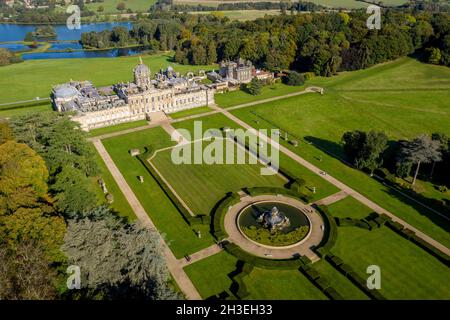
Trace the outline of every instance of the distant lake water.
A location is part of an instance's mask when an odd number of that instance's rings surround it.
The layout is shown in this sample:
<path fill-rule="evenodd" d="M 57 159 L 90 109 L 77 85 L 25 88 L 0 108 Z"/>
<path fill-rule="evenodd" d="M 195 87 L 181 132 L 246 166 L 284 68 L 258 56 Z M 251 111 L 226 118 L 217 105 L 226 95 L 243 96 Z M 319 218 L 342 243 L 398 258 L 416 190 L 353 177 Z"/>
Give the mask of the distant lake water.
<path fill-rule="evenodd" d="M 49 50 L 81 50 L 82 46 L 77 42 L 57 42 L 60 41 L 75 41 L 80 40 L 82 33 L 94 31 L 99 32 L 105 30 L 109 30 L 117 26 L 122 26 L 128 29 L 132 28 L 132 22 L 113 22 L 109 23 L 98 23 L 82 24 L 80 30 L 70 30 L 64 25 L 52 25 L 57 34 L 56 42 L 52 42 Z M 51 59 L 74 58 L 116 57 L 137 54 L 145 48 L 128 48 L 126 49 L 116 49 L 96 51 L 50 52 L 42 52 L 25 54 L 21 55 L 24 60 Z M 0 42 L 23 41 L 27 32 L 35 31 L 36 25 L 0 24 Z M 0 48 L 5 48 L 16 52 L 28 49 L 28 47 L 21 44 L 9 44 L 0 44 Z"/>
<path fill-rule="evenodd" d="M 117 26 L 123 26 L 129 29 L 133 26 L 131 22 L 112 22 L 110 23 L 98 23 L 82 24 L 81 29 L 77 30 L 69 30 L 66 25 L 52 25 L 57 34 L 57 40 L 80 40 L 82 33 L 86 32 L 95 31 L 97 32 L 110 29 Z M 38 25 L 29 25 L 7 24 L 0 24 L 0 42 L 15 41 L 23 41 L 24 38 L 27 32 L 33 32 Z"/>

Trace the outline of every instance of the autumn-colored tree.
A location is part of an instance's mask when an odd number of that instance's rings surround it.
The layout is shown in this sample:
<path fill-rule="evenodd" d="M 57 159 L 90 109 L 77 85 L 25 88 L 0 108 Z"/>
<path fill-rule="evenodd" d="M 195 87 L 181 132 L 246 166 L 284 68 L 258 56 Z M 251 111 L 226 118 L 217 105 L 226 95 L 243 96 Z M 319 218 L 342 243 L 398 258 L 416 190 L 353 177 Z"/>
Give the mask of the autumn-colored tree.
<path fill-rule="evenodd" d="M 60 216 L 52 214 L 44 213 L 41 208 L 20 208 L 13 213 L 6 215 L 0 217 L 0 240 L 5 248 L 15 251 L 24 242 L 33 242 L 40 246 L 48 261 L 53 262 L 62 262 L 66 259 L 60 249 L 63 243 L 66 227 L 64 219 Z"/>
<path fill-rule="evenodd" d="M 19 207 L 38 207 L 40 199 L 47 199 L 47 187 L 48 171 L 42 158 L 28 146 L 14 141 L 8 141 L 0 145 L 0 214 L 16 211 Z"/>
<path fill-rule="evenodd" d="M 0 121 L 0 145 L 6 142 L 6 141 L 13 140 L 14 138 L 12 130 L 7 122 L 3 121 Z"/>

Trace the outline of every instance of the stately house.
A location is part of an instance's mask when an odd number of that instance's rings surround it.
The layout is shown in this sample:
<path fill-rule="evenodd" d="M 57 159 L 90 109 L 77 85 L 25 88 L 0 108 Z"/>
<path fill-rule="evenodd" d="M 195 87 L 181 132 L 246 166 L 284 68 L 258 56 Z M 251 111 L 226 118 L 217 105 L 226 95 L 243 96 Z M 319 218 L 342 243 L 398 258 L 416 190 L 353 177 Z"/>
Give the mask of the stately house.
<path fill-rule="evenodd" d="M 242 59 L 238 59 L 235 61 L 221 61 L 218 73 L 214 71 L 208 73 L 207 78 L 213 82 L 215 87 L 218 92 L 223 91 L 235 88 L 235 89 L 239 88 L 239 85 L 249 83 L 254 78 L 261 80 L 273 79 L 274 77 L 273 73 L 258 69 L 254 67 L 251 61 Z"/>
<path fill-rule="evenodd" d="M 90 81 L 71 81 L 67 83 L 55 86 L 52 90 L 51 96 L 54 108 L 59 112 L 74 112 L 73 120 L 78 121 L 84 130 L 88 130 L 120 123 L 145 119 L 150 120 L 153 112 L 163 111 L 165 113 L 170 113 L 191 108 L 214 105 L 214 87 L 201 84 L 197 81 L 207 77 L 202 72 L 198 77 L 189 72 L 186 77 L 182 77 L 170 67 L 156 74 L 155 79 L 151 79 L 150 69 L 141 60 L 134 70 L 134 82 L 120 83 L 109 87 L 97 89 Z"/>

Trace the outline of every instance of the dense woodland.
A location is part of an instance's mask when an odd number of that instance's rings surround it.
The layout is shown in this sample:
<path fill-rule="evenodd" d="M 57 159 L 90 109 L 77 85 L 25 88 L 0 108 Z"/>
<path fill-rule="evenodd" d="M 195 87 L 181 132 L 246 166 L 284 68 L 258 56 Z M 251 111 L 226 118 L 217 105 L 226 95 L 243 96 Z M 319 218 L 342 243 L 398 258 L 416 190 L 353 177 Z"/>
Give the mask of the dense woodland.
<path fill-rule="evenodd" d="M 318 75 L 329 76 L 339 71 L 360 69 L 418 52 L 425 61 L 436 64 L 450 65 L 450 15 L 446 13 L 431 14 L 424 12 L 413 12 L 409 13 L 387 10 L 382 15 L 382 30 L 369 30 L 366 25 L 368 15 L 363 11 L 331 13 L 291 14 L 261 18 L 254 21 L 238 22 L 215 15 L 200 16 L 161 11 L 135 23 L 133 29 L 129 31 L 122 27 L 117 27 L 112 30 L 82 34 L 81 43 L 86 47 L 102 48 L 135 44 L 143 45 L 155 50 L 175 50 L 175 61 L 185 64 L 204 64 L 215 63 L 224 59 L 234 59 L 238 57 L 250 60 L 258 66 L 274 71 L 278 70 L 291 69 L 304 72 L 313 72 Z"/>
<path fill-rule="evenodd" d="M 0 121 L 0 260 L 0 299 L 109 299 L 128 298 L 151 299 L 170 299 L 179 297 L 168 282 L 170 278 L 164 259 L 158 234 L 135 223 L 130 223 L 120 218 L 107 207 L 100 205 L 95 193 L 97 170 L 90 144 L 76 122 L 71 121 L 68 116 L 51 112 L 33 114 L 16 118 L 10 123 Z M 81 287 L 76 290 L 68 290 L 66 284 L 67 277 L 66 268 L 72 264 L 81 268 Z"/>

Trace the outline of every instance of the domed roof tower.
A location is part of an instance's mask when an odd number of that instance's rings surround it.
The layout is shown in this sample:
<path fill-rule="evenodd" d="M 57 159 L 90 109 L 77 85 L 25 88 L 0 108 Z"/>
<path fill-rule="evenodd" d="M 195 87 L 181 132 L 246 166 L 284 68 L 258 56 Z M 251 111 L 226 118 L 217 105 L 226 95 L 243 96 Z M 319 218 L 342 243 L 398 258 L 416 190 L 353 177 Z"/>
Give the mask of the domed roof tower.
<path fill-rule="evenodd" d="M 146 90 L 150 88 L 151 84 L 150 75 L 151 75 L 150 70 L 143 62 L 141 57 L 139 57 L 139 64 L 135 67 L 134 72 L 134 80 L 135 84 L 144 90 Z"/>

